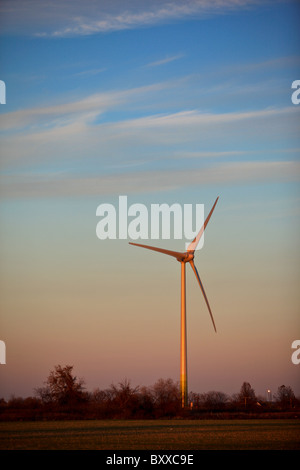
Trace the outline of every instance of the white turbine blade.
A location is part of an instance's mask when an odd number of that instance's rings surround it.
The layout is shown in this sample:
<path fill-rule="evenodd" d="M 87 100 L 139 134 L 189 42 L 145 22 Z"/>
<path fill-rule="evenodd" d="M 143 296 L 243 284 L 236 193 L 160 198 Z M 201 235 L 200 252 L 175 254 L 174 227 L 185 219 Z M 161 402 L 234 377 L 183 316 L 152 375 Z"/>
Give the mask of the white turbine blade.
<path fill-rule="evenodd" d="M 206 295 L 204 289 L 203 285 L 200 279 L 200 277 L 193 261 L 192 259 L 190 262 L 190 263 L 193 270 L 195 274 L 202 292 L 206 303 L 210 314 L 211 318 L 215 331 L 217 331 L 216 328 L 214 320 L 209 303 Z"/>
<path fill-rule="evenodd" d="M 185 255 L 185 253 L 184 253 L 173 251 L 168 250 L 156 247 L 145 245 L 129 242 L 129 244 L 141 247 L 166 254 L 174 257 L 178 260 L 180 261 L 184 259 Z"/>
<path fill-rule="evenodd" d="M 190 252 L 190 251 L 194 252 L 200 240 L 201 236 L 202 236 L 207 225 L 213 212 L 219 198 L 218 196 L 211 210 L 204 223 L 204 224 L 197 235 L 188 247 L 187 251 Z"/>

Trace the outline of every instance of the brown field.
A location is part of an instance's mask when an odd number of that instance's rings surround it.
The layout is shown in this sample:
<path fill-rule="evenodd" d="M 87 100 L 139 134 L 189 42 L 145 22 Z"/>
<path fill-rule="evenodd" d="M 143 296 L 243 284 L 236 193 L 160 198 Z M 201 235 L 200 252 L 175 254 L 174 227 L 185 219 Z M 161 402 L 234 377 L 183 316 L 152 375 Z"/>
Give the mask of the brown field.
<path fill-rule="evenodd" d="M 0 449 L 5 450 L 300 450 L 300 421 L 295 419 L 254 419 L 250 420 L 145 420 L 133 421 L 129 420 L 59 421 L 30 422 L 0 422 Z"/>

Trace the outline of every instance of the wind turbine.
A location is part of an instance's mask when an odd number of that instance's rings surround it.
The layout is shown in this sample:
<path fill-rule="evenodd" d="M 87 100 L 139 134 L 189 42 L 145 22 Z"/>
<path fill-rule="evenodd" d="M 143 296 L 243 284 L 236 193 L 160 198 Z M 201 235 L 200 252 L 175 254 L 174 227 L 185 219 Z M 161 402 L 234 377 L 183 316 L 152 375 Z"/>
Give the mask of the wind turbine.
<path fill-rule="evenodd" d="M 156 247 L 129 242 L 130 244 L 162 253 L 176 258 L 181 264 L 181 328 L 180 351 L 180 390 L 182 407 L 187 407 L 188 405 L 187 368 L 187 341 L 186 318 L 186 279 L 185 266 L 187 262 L 189 262 L 193 270 L 198 282 L 206 303 L 215 330 L 216 332 L 216 327 L 210 306 L 202 283 L 194 262 L 194 253 L 201 237 L 210 219 L 219 198 L 218 196 L 202 227 L 197 235 L 188 247 L 186 252 L 180 252 L 172 251 Z"/>

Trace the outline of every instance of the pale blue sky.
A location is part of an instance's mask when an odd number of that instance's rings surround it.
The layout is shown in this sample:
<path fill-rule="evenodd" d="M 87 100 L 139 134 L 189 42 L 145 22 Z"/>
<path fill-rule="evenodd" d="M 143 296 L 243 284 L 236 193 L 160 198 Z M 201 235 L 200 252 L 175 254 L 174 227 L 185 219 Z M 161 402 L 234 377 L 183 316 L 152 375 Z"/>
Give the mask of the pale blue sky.
<path fill-rule="evenodd" d="M 0 107 L 1 284 L 1 339 L 7 343 L 7 365 L 1 367 L 0 395 L 28 394 L 45 379 L 50 368 L 59 363 L 72 363 L 78 374 L 86 379 L 88 389 L 106 386 L 126 376 L 136 384 L 150 384 L 160 377 L 178 379 L 179 327 L 179 265 L 138 251 L 121 241 L 101 241 L 96 238 L 96 207 L 103 202 L 117 203 L 119 195 L 128 194 L 129 203 L 203 203 L 207 214 L 217 196 L 221 196 L 205 239 L 204 249 L 196 255 L 196 263 L 212 306 L 219 334 L 214 337 L 203 300 L 192 276 L 189 280 L 188 321 L 191 325 L 189 349 L 190 389 L 202 392 L 212 389 L 233 393 L 245 379 L 260 393 L 286 383 L 300 393 L 297 367 L 291 363 L 291 342 L 299 338 L 299 108 L 291 103 L 291 82 L 300 78 L 299 29 L 299 2 L 289 1 L 136 1 L 45 2 L 12 0 L 1 2 L 0 78 L 7 84 L 7 104 Z M 171 240 L 170 245 L 182 249 L 184 245 Z"/>

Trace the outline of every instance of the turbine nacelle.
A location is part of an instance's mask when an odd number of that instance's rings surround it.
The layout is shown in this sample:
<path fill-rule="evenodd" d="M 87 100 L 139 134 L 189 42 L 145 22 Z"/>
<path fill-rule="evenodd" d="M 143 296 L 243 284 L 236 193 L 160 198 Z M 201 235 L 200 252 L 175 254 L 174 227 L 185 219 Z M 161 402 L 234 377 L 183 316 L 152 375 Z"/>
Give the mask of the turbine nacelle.
<path fill-rule="evenodd" d="M 180 259 L 177 260 L 185 263 L 192 261 L 193 261 L 194 257 L 194 252 L 188 252 L 190 251 L 183 253 L 183 257 L 184 256 L 181 261 Z"/>

